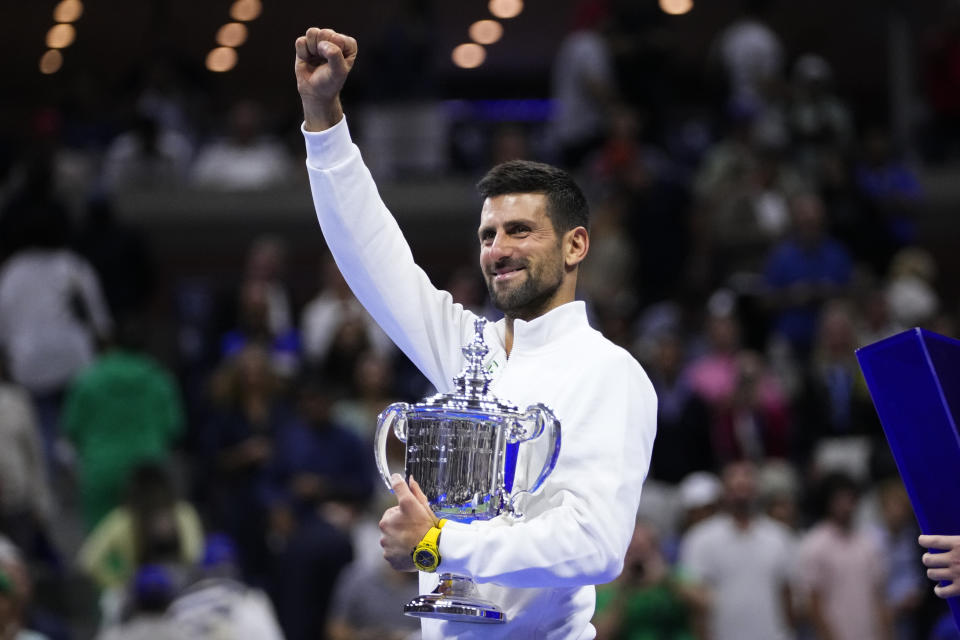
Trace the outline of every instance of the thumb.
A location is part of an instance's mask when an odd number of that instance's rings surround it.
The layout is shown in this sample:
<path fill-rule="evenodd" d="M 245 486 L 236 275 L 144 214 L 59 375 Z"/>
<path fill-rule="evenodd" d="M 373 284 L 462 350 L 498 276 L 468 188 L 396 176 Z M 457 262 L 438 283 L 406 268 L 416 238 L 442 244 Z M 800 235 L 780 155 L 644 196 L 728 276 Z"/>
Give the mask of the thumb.
<path fill-rule="evenodd" d="M 398 500 L 402 497 L 410 495 L 409 489 L 402 475 L 398 473 L 391 474 L 391 487 Z"/>
<path fill-rule="evenodd" d="M 432 508 L 428 499 L 415 479 L 411 476 L 409 485 L 411 492 L 418 501 L 428 509 L 432 511 Z"/>

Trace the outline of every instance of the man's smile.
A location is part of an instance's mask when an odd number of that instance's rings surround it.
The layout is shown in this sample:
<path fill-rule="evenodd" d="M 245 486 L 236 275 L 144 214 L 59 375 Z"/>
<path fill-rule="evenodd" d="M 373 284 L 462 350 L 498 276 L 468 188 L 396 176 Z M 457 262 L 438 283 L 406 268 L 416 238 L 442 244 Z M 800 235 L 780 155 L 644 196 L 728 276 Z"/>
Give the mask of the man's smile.
<path fill-rule="evenodd" d="M 500 282 L 508 280 L 514 277 L 525 269 L 521 266 L 506 266 L 494 270 L 493 275 L 494 282 Z"/>

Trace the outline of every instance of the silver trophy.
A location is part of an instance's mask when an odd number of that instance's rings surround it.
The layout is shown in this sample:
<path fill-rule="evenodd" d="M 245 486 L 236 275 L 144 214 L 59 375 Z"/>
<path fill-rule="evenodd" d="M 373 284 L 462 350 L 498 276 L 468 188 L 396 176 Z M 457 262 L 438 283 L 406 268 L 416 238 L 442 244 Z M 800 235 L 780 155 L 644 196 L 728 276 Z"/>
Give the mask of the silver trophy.
<path fill-rule="evenodd" d="M 398 439 L 406 444 L 405 459 L 406 478 L 416 478 L 437 517 L 460 522 L 491 519 L 505 512 L 519 519 L 518 496 L 537 491 L 554 468 L 559 454 L 561 439 L 560 423 L 549 408 L 541 404 L 532 405 L 524 411 L 493 396 L 489 390 L 492 378 L 482 365 L 488 350 L 483 338 L 484 318 L 475 321 L 475 335 L 472 343 L 462 349 L 467 365 L 454 379 L 455 389 L 452 393 L 434 395 L 417 404 L 397 403 L 390 405 L 379 415 L 375 438 L 375 455 L 379 471 L 387 487 L 391 487 L 386 450 L 388 434 L 392 429 Z M 443 572 L 441 559 L 439 586 L 431 593 L 418 596 L 404 606 L 404 613 L 413 616 L 464 622 L 505 623 L 505 615 L 498 606 L 479 597 L 475 584 L 469 577 Z M 538 439 L 546 436 L 546 459 L 535 481 L 527 488 L 513 489 L 518 444 Z"/>

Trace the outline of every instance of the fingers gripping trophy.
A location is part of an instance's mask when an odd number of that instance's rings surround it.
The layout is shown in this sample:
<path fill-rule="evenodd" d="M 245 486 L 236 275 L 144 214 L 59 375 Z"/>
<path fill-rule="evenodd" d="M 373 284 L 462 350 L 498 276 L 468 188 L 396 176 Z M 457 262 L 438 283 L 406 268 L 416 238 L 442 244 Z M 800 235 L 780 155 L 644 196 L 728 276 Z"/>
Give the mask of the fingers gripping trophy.
<path fill-rule="evenodd" d="M 490 394 L 491 377 L 482 366 L 488 350 L 483 337 L 484 319 L 476 319 L 474 340 L 462 350 L 467 361 L 463 371 L 454 378 L 454 392 L 436 395 L 416 404 L 395 403 L 380 414 L 375 437 L 375 454 L 378 467 L 386 485 L 393 490 L 386 452 L 387 439 L 391 430 L 405 445 L 405 473 L 412 486 L 418 485 L 441 525 L 446 519 L 462 522 L 492 519 L 502 514 L 522 518 L 517 506 L 519 496 L 537 491 L 554 468 L 559 454 L 561 439 L 560 424 L 551 410 L 541 404 L 535 404 L 522 411 Z M 469 577 L 441 572 L 440 582 L 435 592 L 418 596 L 403 607 L 407 615 L 456 621 L 494 623 L 505 622 L 505 615 L 496 605 L 479 597 L 474 583 Z M 537 478 L 526 489 L 513 489 L 517 446 L 547 437 L 546 458 Z M 416 547 L 413 560 L 418 569 L 432 571 L 440 561 L 435 540 Z"/>

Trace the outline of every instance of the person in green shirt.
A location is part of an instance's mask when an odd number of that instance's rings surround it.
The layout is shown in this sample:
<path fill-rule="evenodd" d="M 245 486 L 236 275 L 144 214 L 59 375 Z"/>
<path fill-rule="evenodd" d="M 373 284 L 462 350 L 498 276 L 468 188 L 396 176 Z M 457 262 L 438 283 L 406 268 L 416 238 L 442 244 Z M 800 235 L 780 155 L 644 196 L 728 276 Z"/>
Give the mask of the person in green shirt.
<path fill-rule="evenodd" d="M 109 349 L 75 379 L 69 391 L 62 420 L 65 433 L 76 449 L 79 468 L 79 486 L 82 512 L 86 531 L 91 531 L 105 515 L 122 501 L 124 487 L 132 469 L 142 462 L 166 459 L 173 444 L 184 428 L 184 418 L 179 388 L 171 375 L 158 363 L 140 350 L 142 332 L 136 322 L 127 319 L 120 327 L 116 346 Z"/>
<path fill-rule="evenodd" d="M 593 623 L 597 631 L 597 640 L 703 640 L 706 636 L 704 632 L 703 621 L 708 602 L 706 593 L 669 566 L 661 550 L 657 532 L 652 524 L 639 520 L 627 552 L 623 571 L 617 581 L 597 587 L 597 607 Z"/>

